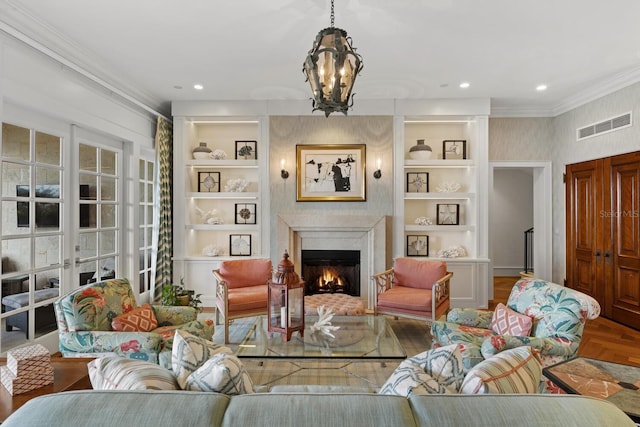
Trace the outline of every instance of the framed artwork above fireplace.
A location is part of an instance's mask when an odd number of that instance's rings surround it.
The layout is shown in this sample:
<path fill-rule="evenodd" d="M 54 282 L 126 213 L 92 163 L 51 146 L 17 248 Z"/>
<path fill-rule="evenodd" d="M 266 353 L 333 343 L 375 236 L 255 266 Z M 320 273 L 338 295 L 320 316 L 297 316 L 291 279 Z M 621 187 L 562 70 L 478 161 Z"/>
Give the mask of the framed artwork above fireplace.
<path fill-rule="evenodd" d="M 297 201 L 366 201 L 365 180 L 366 146 L 362 143 L 352 145 L 296 145 L 297 169 Z"/>

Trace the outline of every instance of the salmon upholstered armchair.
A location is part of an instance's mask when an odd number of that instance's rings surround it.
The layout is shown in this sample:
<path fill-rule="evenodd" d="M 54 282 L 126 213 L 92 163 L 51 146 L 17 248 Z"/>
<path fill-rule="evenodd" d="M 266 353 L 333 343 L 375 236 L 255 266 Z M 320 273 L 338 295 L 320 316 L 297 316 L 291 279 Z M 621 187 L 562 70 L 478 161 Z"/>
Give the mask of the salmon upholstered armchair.
<path fill-rule="evenodd" d="M 224 336 L 225 344 L 229 343 L 229 322 L 234 319 L 267 314 L 268 306 L 268 282 L 272 277 L 272 262 L 268 259 L 244 259 L 242 260 L 229 260 L 221 262 L 219 268 L 213 271 L 216 282 L 216 324 L 220 323 L 220 315 L 224 316 Z"/>
<path fill-rule="evenodd" d="M 454 273 L 448 272 L 446 263 L 440 261 L 420 260 L 409 258 L 397 258 L 394 262 L 394 267 L 381 273 L 375 274 L 372 278 L 376 286 L 377 294 L 375 314 L 384 314 L 421 320 L 429 322 L 436 320 L 448 312 L 450 305 L 450 280 Z"/>

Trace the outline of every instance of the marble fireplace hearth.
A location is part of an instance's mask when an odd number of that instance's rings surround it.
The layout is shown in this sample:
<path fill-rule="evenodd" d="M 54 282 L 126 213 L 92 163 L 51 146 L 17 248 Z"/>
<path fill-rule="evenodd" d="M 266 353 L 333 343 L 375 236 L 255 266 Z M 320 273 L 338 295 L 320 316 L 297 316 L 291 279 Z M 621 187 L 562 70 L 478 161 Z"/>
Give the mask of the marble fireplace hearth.
<path fill-rule="evenodd" d="M 373 274 L 384 271 L 391 262 L 390 240 L 387 235 L 390 229 L 390 221 L 386 216 L 378 215 L 351 215 L 322 213 L 310 214 L 291 214 L 278 214 L 277 227 L 277 244 L 276 249 L 279 253 L 283 253 L 285 249 L 289 252 L 297 272 L 301 271 L 302 250 L 355 250 L 360 251 L 360 282 L 361 286 L 360 297 L 368 309 L 373 309 L 375 304 L 375 291 L 371 278 Z"/>

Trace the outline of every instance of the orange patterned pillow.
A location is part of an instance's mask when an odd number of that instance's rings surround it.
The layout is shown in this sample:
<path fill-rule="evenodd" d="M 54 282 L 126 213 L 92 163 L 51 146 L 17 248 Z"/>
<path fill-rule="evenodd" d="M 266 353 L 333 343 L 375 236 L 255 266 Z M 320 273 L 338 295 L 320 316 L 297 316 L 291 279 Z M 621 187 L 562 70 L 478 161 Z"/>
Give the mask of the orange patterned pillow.
<path fill-rule="evenodd" d="M 498 334 L 502 335 L 519 336 L 529 336 L 532 328 L 532 319 L 525 315 L 517 312 L 513 310 L 501 303 L 496 306 L 489 328 Z"/>
<path fill-rule="evenodd" d="M 116 317 L 112 321 L 112 327 L 114 331 L 127 332 L 148 332 L 158 327 L 158 323 L 153 310 L 150 304 L 146 303 L 139 307 Z"/>

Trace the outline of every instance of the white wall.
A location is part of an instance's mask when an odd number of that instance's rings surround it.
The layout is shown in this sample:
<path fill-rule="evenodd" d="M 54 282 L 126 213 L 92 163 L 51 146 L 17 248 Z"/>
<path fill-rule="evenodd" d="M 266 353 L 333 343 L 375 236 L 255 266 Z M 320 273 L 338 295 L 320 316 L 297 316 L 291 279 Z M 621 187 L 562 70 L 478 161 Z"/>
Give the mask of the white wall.
<path fill-rule="evenodd" d="M 517 276 L 524 266 L 524 231 L 533 226 L 533 176 L 531 170 L 509 169 L 499 169 L 494 169 L 492 202 L 489 210 L 491 237 L 491 257 L 495 276 Z"/>

